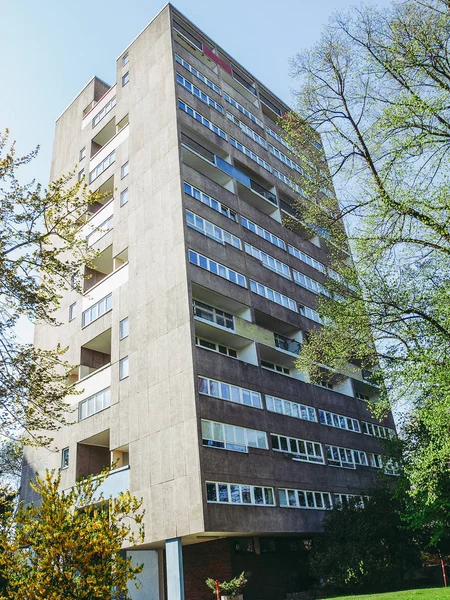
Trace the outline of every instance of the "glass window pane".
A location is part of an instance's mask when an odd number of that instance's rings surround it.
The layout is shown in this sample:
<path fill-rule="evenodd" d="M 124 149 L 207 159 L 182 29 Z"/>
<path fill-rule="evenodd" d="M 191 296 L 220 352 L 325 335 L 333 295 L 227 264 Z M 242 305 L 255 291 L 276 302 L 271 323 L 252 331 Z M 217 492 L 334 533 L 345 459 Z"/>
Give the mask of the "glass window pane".
<path fill-rule="evenodd" d="M 218 486 L 219 496 L 219 501 L 222 502 L 229 502 L 228 490 L 228 486 L 225 484 L 220 484 L 219 482 Z"/>
<path fill-rule="evenodd" d="M 212 483 L 207 483 L 207 501 L 212 502 L 216 502 L 217 500 L 216 484 Z"/>

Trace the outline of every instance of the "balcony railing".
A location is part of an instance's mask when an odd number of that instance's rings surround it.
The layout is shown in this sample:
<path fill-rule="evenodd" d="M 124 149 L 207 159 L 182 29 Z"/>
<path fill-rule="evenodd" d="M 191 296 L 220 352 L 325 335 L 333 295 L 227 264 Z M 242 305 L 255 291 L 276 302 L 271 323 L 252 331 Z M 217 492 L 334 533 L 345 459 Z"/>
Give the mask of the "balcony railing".
<path fill-rule="evenodd" d="M 275 346 L 280 349 L 284 351 L 288 352 L 292 354 L 299 354 L 301 348 L 301 344 L 297 341 L 286 337 L 278 333 L 274 333 Z"/>
<path fill-rule="evenodd" d="M 250 179 L 250 188 L 254 191 L 261 195 L 272 203 L 277 206 L 278 205 L 276 197 L 273 193 L 269 191 L 259 184 L 254 181 Z"/>

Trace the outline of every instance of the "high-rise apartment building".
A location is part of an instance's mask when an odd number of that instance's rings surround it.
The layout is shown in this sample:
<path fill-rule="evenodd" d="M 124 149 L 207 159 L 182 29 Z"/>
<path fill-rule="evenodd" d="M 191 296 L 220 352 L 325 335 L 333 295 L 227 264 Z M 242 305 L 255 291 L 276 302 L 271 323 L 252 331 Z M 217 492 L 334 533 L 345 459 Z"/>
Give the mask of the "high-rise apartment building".
<path fill-rule="evenodd" d="M 145 543 L 132 554 L 145 565 L 141 589 L 132 591 L 135 598 L 183 598 L 209 599 L 211 593 L 203 583 L 207 576 L 223 580 L 245 569 L 252 572 L 246 599 L 279 598 L 306 585 L 304 566 L 308 538 L 319 530 L 325 513 L 335 504 L 361 494 L 373 482 L 381 465 L 379 439 L 394 427 L 390 416 L 382 426 L 369 415 L 365 401 L 377 392 L 365 373 L 337 374 L 335 380 L 314 386 L 293 366 L 305 333 L 321 321 L 314 309 L 327 274 L 327 239 L 283 224 L 304 176 L 314 177 L 314 166 L 290 150 L 276 121 L 289 108 L 172 6 L 168 4 L 117 59 L 117 82 L 111 86 L 94 77 L 57 120 L 51 176 L 52 180 L 78 166 L 79 177 L 104 194 L 102 202 L 92 205 L 82 235 L 100 251 L 94 269 L 86 269 L 85 295 L 65 291 L 58 316 L 63 326 L 37 325 L 35 343 L 41 347 L 69 346 L 67 359 L 78 366 L 69 382 L 83 392 L 69 398 L 78 422 L 57 432 L 52 449 L 27 449 L 22 494 L 26 501 L 33 497 L 25 482 L 37 471 L 60 468 L 63 488 L 71 487 L 77 477 L 98 473 L 105 465 L 116 465 L 104 485 L 106 496 L 126 488 L 145 501 Z M 325 161 L 317 136 L 317 162 Z"/>

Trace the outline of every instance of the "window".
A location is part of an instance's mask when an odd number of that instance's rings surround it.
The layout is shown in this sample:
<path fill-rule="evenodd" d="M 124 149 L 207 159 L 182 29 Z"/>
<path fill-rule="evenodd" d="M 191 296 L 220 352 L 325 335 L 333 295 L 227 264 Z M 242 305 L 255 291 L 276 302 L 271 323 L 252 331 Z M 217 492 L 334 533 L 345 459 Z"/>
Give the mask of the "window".
<path fill-rule="evenodd" d="M 207 340 L 203 338 L 196 337 L 195 340 L 196 345 L 199 347 L 226 355 L 237 359 L 238 355 L 236 350 L 220 344 Z"/>
<path fill-rule="evenodd" d="M 276 434 L 271 434 L 272 450 L 279 452 L 288 453 L 293 455 L 293 459 L 301 461 L 311 462 L 324 464 L 324 461 L 321 444 L 311 441 L 288 437 Z"/>
<path fill-rule="evenodd" d="M 366 453 L 362 451 L 339 447 L 328 445 L 325 446 L 328 465 L 338 467 L 355 469 L 357 465 L 368 466 Z"/>
<path fill-rule="evenodd" d="M 382 456 L 378 454 L 369 453 L 370 466 L 374 467 L 375 468 L 382 469 L 383 467 Z"/>
<path fill-rule="evenodd" d="M 100 391 L 84 400 L 79 403 L 78 412 L 78 417 L 80 421 L 110 406 L 110 389 L 109 387 Z"/>
<path fill-rule="evenodd" d="M 253 280 L 250 280 L 250 287 L 251 291 L 259 295 L 264 297 L 268 300 L 281 305 L 288 309 L 298 313 L 297 307 L 297 303 L 292 299 L 264 285 Z"/>
<path fill-rule="evenodd" d="M 214 323 L 217 326 L 232 330 L 234 330 L 234 316 L 228 313 L 194 299 L 193 302 L 193 310 L 195 318 Z"/>
<path fill-rule="evenodd" d="M 241 240 L 237 237 L 190 211 L 186 209 L 186 221 L 188 226 L 192 228 L 222 244 L 226 243 L 240 250 L 241 250 Z"/>
<path fill-rule="evenodd" d="M 229 208 L 217 200 L 208 195 L 186 182 L 184 182 L 184 189 L 185 193 L 206 205 L 235 222 L 238 222 L 237 214 Z"/>
<path fill-rule="evenodd" d="M 129 61 L 129 56 L 128 51 L 124 56 L 123 54 L 122 61 L 122 66 L 125 66 Z"/>
<path fill-rule="evenodd" d="M 121 207 L 128 203 L 128 188 L 127 188 L 121 192 L 120 197 L 120 205 Z"/>
<path fill-rule="evenodd" d="M 69 306 L 69 322 L 76 318 L 76 303 L 77 302 L 73 303 Z"/>
<path fill-rule="evenodd" d="M 128 377 L 129 375 L 129 365 L 128 356 L 127 356 L 119 360 L 119 379 L 122 380 Z"/>
<path fill-rule="evenodd" d="M 304 306 L 300 306 L 299 311 L 301 315 L 321 324 L 322 320 L 320 316 L 317 311 L 314 310 L 309 307 L 302 305 Z"/>
<path fill-rule="evenodd" d="M 290 280 L 291 278 L 289 266 L 268 254 L 249 244 L 245 242 L 244 246 L 245 248 L 245 252 L 260 261 L 261 261 L 264 266 L 270 269 L 280 275 Z"/>
<path fill-rule="evenodd" d="M 286 245 L 284 241 L 280 238 L 263 228 L 246 218 L 241 216 L 241 223 L 243 227 L 254 233 L 260 237 L 266 240 L 272 244 L 286 251 Z"/>
<path fill-rule="evenodd" d="M 216 125 L 210 121 L 200 113 L 184 102 L 179 99 L 178 102 L 178 107 L 185 112 L 223 139 L 227 141 L 227 136 L 225 132 Z"/>
<path fill-rule="evenodd" d="M 321 492 L 290 489 L 279 489 L 279 502 L 281 507 L 301 508 L 306 509 L 328 510 L 332 508 L 332 503 L 331 494 L 327 492 Z"/>
<path fill-rule="evenodd" d="M 301 195 L 305 197 L 305 193 L 302 188 L 282 173 L 274 168 L 273 167 L 272 173 L 279 179 L 287 185 L 292 189 Z"/>
<path fill-rule="evenodd" d="M 84 178 L 84 174 L 85 172 L 84 168 L 80 170 L 78 174 L 78 181 L 80 181 Z"/>
<path fill-rule="evenodd" d="M 246 278 L 241 274 L 229 268 L 192 250 L 189 250 L 189 262 L 231 282 L 242 287 L 247 288 Z"/>
<path fill-rule="evenodd" d="M 121 177 L 122 179 L 128 175 L 129 173 L 129 163 L 128 161 L 122 165 L 121 168 Z"/>
<path fill-rule="evenodd" d="M 246 505 L 275 506 L 273 487 L 268 487 L 241 484 L 223 483 L 215 482 L 206 482 L 207 503 L 225 503 Z"/>
<path fill-rule="evenodd" d="M 293 278 L 295 283 L 303 287 L 316 294 L 318 294 L 324 289 L 323 286 L 313 279 L 293 269 Z"/>
<path fill-rule="evenodd" d="M 122 76 L 122 87 L 123 87 L 129 83 L 129 78 L 130 80 L 129 73 L 128 71 L 127 73 Z"/>
<path fill-rule="evenodd" d="M 295 152 L 292 146 L 287 143 L 280 135 L 273 130 L 267 126 L 266 127 L 266 132 L 273 137 L 287 149 L 293 153 L 294 154 L 296 153 Z"/>
<path fill-rule="evenodd" d="M 289 167 L 294 170 L 300 174 L 304 174 L 302 167 L 293 161 L 288 157 L 272 145 L 268 144 L 269 152 Z"/>
<path fill-rule="evenodd" d="M 351 505 L 359 507 L 364 507 L 364 502 L 368 498 L 360 495 L 348 494 L 334 494 L 334 504 L 336 505 L 347 506 Z"/>
<path fill-rule="evenodd" d="M 314 408 L 301 404 L 280 398 L 268 395 L 266 395 L 266 407 L 268 411 L 286 415 L 287 416 L 305 420 L 315 422 L 317 422 L 316 412 Z"/>
<path fill-rule="evenodd" d="M 368 395 L 360 393 L 361 392 L 356 392 L 355 395 L 356 399 L 367 402 L 369 402 L 370 398 Z"/>
<path fill-rule="evenodd" d="M 179 84 L 186 89 L 204 103 L 211 106 L 221 114 L 223 114 L 223 107 L 219 104 L 212 98 L 190 82 L 190 81 L 185 78 L 178 73 L 176 75 L 176 79 Z"/>
<path fill-rule="evenodd" d="M 114 151 L 109 155 L 92 170 L 89 175 L 89 182 L 91 183 L 103 173 L 110 165 L 114 163 L 115 159 L 115 151 Z"/>
<path fill-rule="evenodd" d="M 324 425 L 355 432 L 361 433 L 360 425 L 358 420 L 348 417 L 339 414 L 333 413 L 319 409 L 319 420 L 322 425 Z"/>
<path fill-rule="evenodd" d="M 261 394 L 257 392 L 219 381 L 199 376 L 199 393 L 227 401 L 238 403 L 243 405 L 262 409 Z"/>
<path fill-rule="evenodd" d="M 86 146 L 80 150 L 79 157 L 79 159 L 80 161 L 84 159 L 86 155 Z"/>
<path fill-rule="evenodd" d="M 69 467 L 69 447 L 65 447 L 67 448 L 62 449 L 61 456 L 61 470 L 66 469 Z"/>
<path fill-rule="evenodd" d="M 127 317 L 120 321 L 119 326 L 119 340 L 121 340 L 129 336 L 129 321 L 128 317 Z"/>
<path fill-rule="evenodd" d="M 267 147 L 265 139 L 244 123 L 238 119 L 231 113 L 227 110 L 227 118 L 231 121 L 241 129 L 243 133 L 252 139 L 257 143 L 264 148 L 268 148 Z"/>
<path fill-rule="evenodd" d="M 307 264 L 320 272 L 325 273 L 326 271 L 324 265 L 315 259 L 311 257 L 305 253 L 289 244 L 288 247 L 288 252 L 299 260 Z"/>
<path fill-rule="evenodd" d="M 93 117 L 92 122 L 92 126 L 93 128 L 113 109 L 116 104 L 116 98 L 115 96 Z"/>
<path fill-rule="evenodd" d="M 263 122 L 233 98 L 224 92 L 223 95 L 224 99 L 252 121 L 257 124 L 261 127 L 263 127 Z"/>
<path fill-rule="evenodd" d="M 287 367 L 270 362 L 262 360 L 261 361 L 261 366 L 262 368 L 277 372 L 278 373 L 290 376 L 290 371 Z"/>
<path fill-rule="evenodd" d="M 389 438 L 395 435 L 395 431 L 391 428 L 386 427 L 372 423 L 361 421 L 362 430 L 363 434 L 381 438 Z"/>
<path fill-rule="evenodd" d="M 221 91 L 220 88 L 204 75 L 196 69 L 189 63 L 181 57 L 175 53 L 175 58 L 176 62 L 180 64 L 190 72 L 197 78 L 204 83 L 218 94 L 221 95 Z"/>
<path fill-rule="evenodd" d="M 110 294 L 105 297 L 89 308 L 82 312 L 82 327 L 85 327 L 107 312 L 112 309 L 112 294 Z"/>
<path fill-rule="evenodd" d="M 272 173 L 272 168 L 268 163 L 255 153 L 245 146 L 230 136 L 229 140 L 231 145 L 243 153 L 259 165 L 268 171 Z"/>
<path fill-rule="evenodd" d="M 248 447 L 264 449 L 268 449 L 267 437 L 265 432 L 217 422 L 202 420 L 201 423 L 203 445 L 212 447 L 241 452 L 248 452 Z"/>

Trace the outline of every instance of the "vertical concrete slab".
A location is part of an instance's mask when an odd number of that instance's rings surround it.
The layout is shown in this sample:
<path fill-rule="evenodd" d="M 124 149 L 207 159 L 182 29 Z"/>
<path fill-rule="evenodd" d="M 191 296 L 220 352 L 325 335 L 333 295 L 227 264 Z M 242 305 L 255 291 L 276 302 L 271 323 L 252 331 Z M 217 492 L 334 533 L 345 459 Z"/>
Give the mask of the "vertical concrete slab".
<path fill-rule="evenodd" d="M 159 568 L 158 561 L 158 554 L 157 550 L 136 550 L 136 551 L 126 551 L 127 558 L 131 558 L 133 566 L 140 564 L 144 564 L 143 571 L 137 576 L 137 581 L 129 582 L 128 587 L 129 594 L 132 600 L 159 600 L 160 596 Z M 136 582 L 139 586 L 137 589 Z"/>
<path fill-rule="evenodd" d="M 174 538 L 166 541 L 166 564 L 167 586 L 167 600 L 184 600 L 184 586 L 183 565 L 182 546 L 180 538 Z"/>

